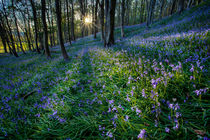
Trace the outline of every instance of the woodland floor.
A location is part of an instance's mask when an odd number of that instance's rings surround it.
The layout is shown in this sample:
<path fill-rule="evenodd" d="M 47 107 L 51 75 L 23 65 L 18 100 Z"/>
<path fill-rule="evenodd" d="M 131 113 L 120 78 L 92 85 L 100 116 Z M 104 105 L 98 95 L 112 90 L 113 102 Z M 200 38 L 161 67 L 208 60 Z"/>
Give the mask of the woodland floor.
<path fill-rule="evenodd" d="M 71 60 L 65 61 L 63 60 L 59 46 L 51 47 L 52 59 L 48 59 L 43 55 L 39 55 L 35 53 L 20 54 L 19 58 L 7 55 L 0 55 L 0 139 L 10 138 L 11 139 L 83 139 L 136 139 L 140 138 L 153 139 L 210 139 L 209 128 L 210 105 L 209 100 L 209 64 L 210 24 L 209 3 L 207 2 L 202 5 L 185 11 L 180 15 L 176 14 L 153 23 L 150 28 L 146 28 L 144 24 L 125 27 L 126 38 L 120 38 L 120 28 L 115 30 L 116 45 L 109 48 L 104 48 L 103 44 L 100 40 L 100 33 L 95 40 L 92 36 L 79 39 L 70 46 L 66 43 L 66 48 Z"/>

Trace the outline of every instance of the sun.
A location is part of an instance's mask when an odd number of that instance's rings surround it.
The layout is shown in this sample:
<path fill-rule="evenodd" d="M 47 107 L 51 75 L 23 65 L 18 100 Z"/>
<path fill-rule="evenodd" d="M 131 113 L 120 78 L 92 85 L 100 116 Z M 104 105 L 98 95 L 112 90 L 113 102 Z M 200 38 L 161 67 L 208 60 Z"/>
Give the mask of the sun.
<path fill-rule="evenodd" d="M 87 16 L 88 17 L 85 17 L 84 21 L 86 25 L 93 23 L 92 22 L 92 21 L 91 17 Z"/>

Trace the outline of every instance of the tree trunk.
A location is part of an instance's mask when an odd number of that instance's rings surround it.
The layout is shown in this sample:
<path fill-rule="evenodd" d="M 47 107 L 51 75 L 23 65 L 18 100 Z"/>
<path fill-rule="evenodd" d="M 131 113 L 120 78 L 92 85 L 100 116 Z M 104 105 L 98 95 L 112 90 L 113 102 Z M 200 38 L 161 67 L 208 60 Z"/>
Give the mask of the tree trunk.
<path fill-rule="evenodd" d="M 67 60 L 69 58 L 64 46 L 63 35 L 62 37 L 61 23 L 61 19 L 62 21 L 61 16 L 61 12 L 59 0 L 56 0 L 55 3 L 56 13 L 57 21 L 58 35 L 61 49 L 62 53 L 64 59 Z"/>
<path fill-rule="evenodd" d="M 104 0 L 101 0 L 101 3 L 99 3 L 100 7 L 100 11 L 101 9 L 100 13 L 100 17 L 101 29 L 101 41 L 104 41 L 104 37 L 105 39 L 104 34 Z"/>
<path fill-rule="evenodd" d="M 165 5 L 165 0 L 161 0 L 161 4 L 159 16 L 159 19 L 162 19 L 162 15 L 163 9 Z"/>
<path fill-rule="evenodd" d="M 184 0 L 179 0 L 179 4 L 178 9 L 179 14 L 181 14 L 181 13 L 184 9 Z"/>
<path fill-rule="evenodd" d="M 27 19 L 25 15 L 24 14 L 23 12 L 22 15 L 24 22 L 24 27 L 25 31 L 24 34 L 26 37 L 28 44 L 29 51 L 32 51 L 31 46 L 30 40 L 28 34 L 27 26 L 26 19 Z"/>
<path fill-rule="evenodd" d="M 91 0 L 92 10 L 92 22 L 94 23 L 94 15 L 95 17 L 94 12 L 94 0 Z M 92 34 L 94 34 L 94 25 L 93 23 L 92 26 Z"/>
<path fill-rule="evenodd" d="M 6 53 L 8 53 L 7 48 L 5 36 L 5 33 L 3 28 L 0 22 L 0 32 L 1 30 L 0 35 L 3 45 L 5 54 Z"/>
<path fill-rule="evenodd" d="M 115 14 L 116 0 L 107 0 L 105 1 L 106 9 L 106 39 L 105 46 L 108 47 L 114 44 L 114 30 L 115 18 Z"/>
<path fill-rule="evenodd" d="M 41 9 L 42 15 L 41 14 L 43 26 L 44 36 L 44 45 L 45 53 L 47 57 L 47 58 L 51 58 L 51 56 L 48 44 L 48 33 L 47 29 L 46 16 L 46 5 L 45 0 L 41 0 L 41 4 L 42 8 L 41 7 L 42 11 Z"/>
<path fill-rule="evenodd" d="M 149 5 L 148 12 L 147 23 L 147 27 L 151 24 L 153 15 L 154 8 L 155 6 L 156 0 L 151 0 Z"/>
<path fill-rule="evenodd" d="M 121 37 L 122 37 L 126 36 L 124 34 L 124 23 L 125 9 L 125 0 L 122 0 L 121 5 Z"/>
<path fill-rule="evenodd" d="M 36 50 L 39 54 L 40 52 L 38 45 L 38 30 L 37 21 L 37 17 L 36 8 L 33 0 L 30 0 L 31 6 L 32 6 L 33 16 L 34 22 L 35 34 L 35 38 Z"/>
<path fill-rule="evenodd" d="M 94 23 L 94 37 L 96 40 L 97 27 L 97 15 L 98 11 L 97 13 L 99 0 L 96 0 L 95 10 Z"/>
<path fill-rule="evenodd" d="M 141 3 L 140 16 L 140 23 L 144 22 L 143 21 L 143 17 L 144 11 L 143 7 L 144 9 L 144 0 L 142 0 Z"/>
<path fill-rule="evenodd" d="M 49 0 L 48 5 L 47 18 L 49 27 L 49 31 L 50 45 L 51 49 L 53 47 L 52 34 L 52 30 L 50 18 L 50 11 L 51 5 L 50 7 L 51 3 L 51 0 Z"/>
<path fill-rule="evenodd" d="M 66 0 L 67 14 L 67 21 L 68 35 L 68 40 L 71 45 L 71 39 L 70 26 L 70 20 L 69 9 L 69 5 L 68 0 Z"/>
<path fill-rule="evenodd" d="M 19 31 L 19 26 L 18 28 L 17 20 L 14 7 L 14 1 L 12 1 L 12 7 L 14 8 L 12 8 L 14 20 L 15 20 L 15 24 L 18 38 L 21 50 L 25 55 L 25 52 L 23 48 L 21 39 Z"/>
<path fill-rule="evenodd" d="M 71 0 L 71 11 L 72 9 L 71 16 L 71 35 L 73 41 L 74 39 L 74 42 L 76 38 L 75 37 L 74 24 L 74 0 Z"/>
<path fill-rule="evenodd" d="M 175 9 L 177 0 L 173 0 L 171 11 L 171 16 L 173 14 Z"/>
<path fill-rule="evenodd" d="M 30 40 L 31 43 L 31 47 L 33 48 L 34 51 L 33 41 L 31 31 L 30 20 L 29 16 L 30 16 L 28 9 L 28 6 L 26 10 L 27 10 L 28 19 L 27 17 L 28 23 L 28 27 L 29 37 L 29 41 L 31 38 L 31 42 Z"/>
<path fill-rule="evenodd" d="M 135 6 L 133 13 L 134 11 L 134 19 L 133 24 L 137 23 L 136 22 L 136 18 L 137 12 L 138 1 L 137 0 L 135 1 L 135 5 L 134 8 Z"/>
<path fill-rule="evenodd" d="M 84 0 L 79 0 L 80 8 L 81 17 L 80 15 L 81 24 L 80 29 L 81 27 L 81 37 L 84 37 L 84 32 L 85 28 L 83 24 L 84 24 L 83 21 L 84 23 L 85 11 L 85 5 Z"/>
<path fill-rule="evenodd" d="M 6 14 L 4 14 L 4 17 L 6 21 L 6 25 L 8 30 L 8 34 L 12 45 L 12 49 L 11 49 L 13 54 L 15 57 L 19 57 L 16 51 L 14 40 L 12 33 L 12 32 L 9 22 L 8 18 Z M 2 2 L 3 8 L 5 12 L 6 10 L 4 7 L 5 7 L 3 1 Z M 0 19 L 4 18 L 3 17 L 0 12 Z M 3 29 L 5 28 L 4 26 Z"/>

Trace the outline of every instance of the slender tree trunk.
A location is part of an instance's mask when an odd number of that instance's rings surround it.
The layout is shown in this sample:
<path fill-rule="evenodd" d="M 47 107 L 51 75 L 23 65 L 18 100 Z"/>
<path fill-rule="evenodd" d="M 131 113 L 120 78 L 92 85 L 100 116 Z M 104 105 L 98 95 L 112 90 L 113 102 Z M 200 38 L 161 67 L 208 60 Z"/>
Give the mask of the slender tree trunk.
<path fill-rule="evenodd" d="M 140 23 L 142 23 L 144 19 L 143 20 L 144 10 L 144 0 L 142 0 L 141 3 L 140 18 Z"/>
<path fill-rule="evenodd" d="M 26 8 L 28 17 L 27 19 L 28 25 L 29 39 L 30 40 L 31 39 L 30 43 L 31 41 L 31 44 L 30 44 L 33 50 L 34 50 L 33 41 L 31 31 L 30 20 L 29 16 L 30 18 L 30 15 L 28 9 L 29 8 Z"/>
<path fill-rule="evenodd" d="M 179 0 L 179 4 L 178 9 L 179 14 L 181 14 L 181 13 L 184 9 L 184 0 Z"/>
<path fill-rule="evenodd" d="M 22 13 L 22 16 L 24 20 L 24 24 L 25 28 L 24 26 L 25 31 L 24 34 L 26 37 L 28 44 L 29 51 L 32 51 L 31 46 L 30 40 L 28 34 L 27 26 L 26 19 L 27 19 L 25 15 L 24 17 L 24 13 Z"/>
<path fill-rule="evenodd" d="M 163 9 L 165 5 L 165 0 L 161 0 L 161 4 L 159 16 L 159 19 L 162 19 L 162 15 Z"/>
<path fill-rule="evenodd" d="M 19 57 L 16 50 L 15 45 L 14 38 L 13 37 L 11 28 L 9 22 L 7 15 L 4 14 L 4 17 L 6 21 L 7 26 L 6 24 L 8 31 L 9 36 L 12 46 L 12 52 L 15 57 Z M 3 0 L 2 3 L 3 6 L 4 7 Z M 1 19 L 2 17 L 0 12 L 0 14 Z M 4 9 L 5 12 L 5 8 L 2 8 Z"/>
<path fill-rule="evenodd" d="M 147 27 L 151 24 L 153 15 L 153 13 L 155 6 L 156 0 L 151 0 L 149 5 L 148 12 L 147 23 Z"/>
<path fill-rule="evenodd" d="M 50 18 L 50 9 L 51 5 L 50 7 L 51 3 L 51 0 L 49 0 L 48 3 L 48 8 L 47 15 L 49 30 L 50 45 L 51 49 L 53 47 L 52 34 L 52 30 Z"/>
<path fill-rule="evenodd" d="M 32 6 L 33 16 L 34 22 L 35 34 L 35 38 L 36 50 L 39 54 L 40 52 L 38 45 L 38 30 L 37 21 L 37 17 L 36 8 L 33 0 L 30 0 L 31 6 Z"/>
<path fill-rule="evenodd" d="M 97 27 L 97 15 L 98 11 L 97 13 L 99 0 L 96 0 L 95 10 L 94 23 L 94 37 L 96 40 Z"/>
<path fill-rule="evenodd" d="M 6 53 L 8 53 L 7 48 L 5 36 L 5 33 L 3 28 L 0 22 L 0 32 L 1 30 L 0 35 L 3 45 L 5 54 Z"/>
<path fill-rule="evenodd" d="M 137 23 L 136 22 L 137 9 L 138 4 L 138 0 L 135 1 L 135 5 L 134 8 L 135 6 L 134 11 L 134 20 L 133 24 Z"/>
<path fill-rule="evenodd" d="M 56 0 L 55 3 L 56 12 L 57 22 L 58 33 L 59 35 L 58 34 L 61 49 L 63 57 L 65 60 L 69 59 L 68 55 L 65 49 L 63 39 L 61 27 L 61 19 L 62 21 L 61 16 L 61 12 L 60 5 L 58 4 L 60 4 L 58 0 Z"/>
<path fill-rule="evenodd" d="M 85 11 L 85 4 L 84 0 L 79 0 L 80 7 L 81 17 L 80 16 L 81 23 L 81 28 L 80 26 L 81 30 L 81 36 L 84 37 L 84 32 L 85 28 L 83 24 L 84 24 L 83 21 L 84 23 Z"/>
<path fill-rule="evenodd" d="M 114 44 L 114 33 L 115 17 L 115 12 L 116 4 L 116 0 L 108 0 L 104 1 L 106 2 L 106 20 L 107 18 L 106 23 L 106 43 L 105 41 L 106 45 L 104 46 L 108 47 Z"/>
<path fill-rule="evenodd" d="M 74 0 L 71 0 L 71 11 L 72 9 L 71 14 L 71 35 L 73 41 L 74 39 L 74 42 L 76 38 L 75 37 L 74 24 Z"/>
<path fill-rule="evenodd" d="M 68 35 L 68 40 L 70 43 L 71 45 L 71 39 L 70 26 L 70 20 L 69 9 L 69 5 L 68 0 L 66 0 L 67 12 L 67 21 Z"/>
<path fill-rule="evenodd" d="M 171 16 L 173 14 L 175 9 L 177 0 L 173 0 L 171 11 Z"/>
<path fill-rule="evenodd" d="M 117 26 L 121 26 L 121 15 L 120 17 L 121 13 L 121 0 L 119 0 L 119 3 L 118 1 L 116 6 L 117 10 L 117 16 L 118 14 L 117 19 L 117 24 L 118 22 Z"/>
<path fill-rule="evenodd" d="M 122 0 L 121 5 L 121 37 L 122 37 L 126 36 L 124 34 L 124 23 L 125 9 L 125 0 Z"/>
<path fill-rule="evenodd" d="M 101 3 L 99 3 L 100 7 L 100 11 L 101 9 L 100 13 L 100 17 L 101 29 L 101 41 L 104 41 L 104 37 L 105 39 L 104 34 L 104 0 L 101 0 Z"/>
<path fill-rule="evenodd" d="M 46 16 L 46 5 L 45 0 L 41 0 L 42 10 L 41 9 L 42 13 L 42 16 L 41 14 L 43 26 L 44 36 L 44 45 L 45 53 L 47 57 L 47 58 L 51 58 L 51 56 L 48 44 L 48 33 L 47 29 Z"/>
<path fill-rule="evenodd" d="M 14 20 L 15 20 L 15 24 L 18 38 L 21 50 L 25 55 L 25 52 L 23 48 L 21 39 L 19 31 L 19 29 L 16 16 L 14 8 L 13 8 L 12 8 Z M 12 1 L 12 6 L 14 7 L 14 1 Z"/>
<path fill-rule="evenodd" d="M 94 0 L 91 0 L 91 4 L 92 8 L 91 6 L 92 10 L 92 22 L 94 23 L 94 15 L 95 17 L 94 12 Z M 94 25 L 93 23 L 92 26 L 92 34 L 94 34 Z"/>
<path fill-rule="evenodd" d="M 130 0 L 126 0 L 126 25 L 129 25 L 130 21 Z"/>

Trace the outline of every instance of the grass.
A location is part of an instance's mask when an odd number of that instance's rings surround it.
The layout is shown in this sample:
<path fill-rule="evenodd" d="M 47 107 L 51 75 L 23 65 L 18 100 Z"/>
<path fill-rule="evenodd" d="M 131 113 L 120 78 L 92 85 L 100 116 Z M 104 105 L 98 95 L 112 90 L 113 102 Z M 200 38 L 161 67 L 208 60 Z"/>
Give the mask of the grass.
<path fill-rule="evenodd" d="M 107 48 L 103 48 L 99 38 L 95 39 L 88 37 L 79 40 L 66 48 L 70 57 L 70 61 L 63 61 L 59 47 L 51 48 L 53 59 L 46 59 L 45 56 L 34 53 L 20 54 L 22 57 L 16 58 L 9 56 L 0 56 L 0 92 L 1 98 L 0 103 L 1 107 L 0 116 L 0 139 L 115 139 L 201 139 L 210 138 L 209 129 L 209 76 L 209 34 L 208 7 L 202 6 L 184 12 L 183 15 L 176 15 L 156 22 L 147 30 L 144 24 L 125 28 L 126 38 L 120 39 L 120 29 L 115 30 L 116 43 L 113 47 Z M 197 16 L 187 19 L 198 12 L 204 17 Z M 174 19 L 178 20 L 176 22 L 172 21 Z"/>

